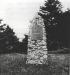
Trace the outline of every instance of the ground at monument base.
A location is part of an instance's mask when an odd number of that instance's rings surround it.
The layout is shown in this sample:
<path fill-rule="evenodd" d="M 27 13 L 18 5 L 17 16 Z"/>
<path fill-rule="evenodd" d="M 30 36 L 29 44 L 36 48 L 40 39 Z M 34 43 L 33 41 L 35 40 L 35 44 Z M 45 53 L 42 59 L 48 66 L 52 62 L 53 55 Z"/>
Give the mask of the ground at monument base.
<path fill-rule="evenodd" d="M 43 64 L 45 65 L 41 64 L 43 65 L 30 64 L 26 64 L 26 55 L 22 54 L 17 54 L 19 53 L 15 54 L 6 54 L 0 55 L 0 75 L 69 75 L 69 61 L 70 55 L 66 54 L 62 55 L 64 54 L 57 54 L 59 55 L 51 54 L 49 55 L 48 60 L 48 64 Z"/>

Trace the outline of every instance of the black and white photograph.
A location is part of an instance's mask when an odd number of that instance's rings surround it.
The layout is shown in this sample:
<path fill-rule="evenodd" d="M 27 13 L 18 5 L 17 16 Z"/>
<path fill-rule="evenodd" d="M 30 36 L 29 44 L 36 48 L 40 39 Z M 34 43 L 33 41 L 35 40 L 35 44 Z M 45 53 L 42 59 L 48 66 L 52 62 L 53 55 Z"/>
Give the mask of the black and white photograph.
<path fill-rule="evenodd" d="M 70 75 L 70 0 L 0 0 L 0 75 Z"/>

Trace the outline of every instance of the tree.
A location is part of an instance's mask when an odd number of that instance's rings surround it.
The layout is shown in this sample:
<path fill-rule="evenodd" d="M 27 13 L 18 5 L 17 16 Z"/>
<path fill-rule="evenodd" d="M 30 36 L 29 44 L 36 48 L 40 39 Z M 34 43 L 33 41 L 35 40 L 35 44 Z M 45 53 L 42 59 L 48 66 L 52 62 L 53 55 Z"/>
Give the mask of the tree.
<path fill-rule="evenodd" d="M 28 46 L 28 35 L 25 35 L 25 38 L 21 41 L 23 42 L 19 42 L 18 49 L 19 50 L 16 52 L 21 53 L 27 54 L 27 48 L 28 50 L 27 46 L 28 48 L 27 44 Z"/>
<path fill-rule="evenodd" d="M 59 28 L 60 26 L 58 25 L 61 25 L 62 15 L 62 9 L 61 11 L 62 7 L 61 3 L 57 0 L 47 0 L 46 2 L 45 0 L 44 6 L 42 6 L 40 7 L 40 11 L 37 13 L 43 18 L 46 32 L 47 36 L 46 34 L 47 39 L 46 42 L 47 42 L 47 46 L 49 50 L 55 50 L 62 47 L 61 38 L 59 34 L 61 34 L 60 30 L 59 32 Z"/>
<path fill-rule="evenodd" d="M 8 53 L 15 52 L 17 50 L 18 38 L 16 37 L 14 31 L 13 33 L 13 29 L 12 29 L 6 24 L 1 24 L 0 27 L 0 53 L 6 53 L 10 52 Z"/>
<path fill-rule="evenodd" d="M 23 49 L 25 54 L 27 54 L 28 44 L 28 35 L 25 35 L 25 37 L 22 42 L 23 42 L 23 47 L 24 45 Z"/>
<path fill-rule="evenodd" d="M 63 26 L 64 32 L 63 30 L 64 36 L 63 37 L 64 41 L 62 42 L 64 42 L 64 46 L 68 48 L 70 48 L 70 32 L 69 34 L 70 30 L 70 9 L 66 9 L 68 10 L 64 12 L 63 15 L 63 22 L 62 20 L 63 24 Z"/>

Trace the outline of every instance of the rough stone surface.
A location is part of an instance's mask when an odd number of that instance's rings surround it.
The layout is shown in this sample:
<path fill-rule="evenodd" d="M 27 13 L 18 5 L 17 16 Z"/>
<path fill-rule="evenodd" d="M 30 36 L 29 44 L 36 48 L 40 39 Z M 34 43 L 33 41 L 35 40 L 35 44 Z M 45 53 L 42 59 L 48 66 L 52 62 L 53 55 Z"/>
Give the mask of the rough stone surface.
<path fill-rule="evenodd" d="M 42 27 L 43 27 L 43 38 L 42 39 L 39 39 L 39 38 L 36 40 L 36 39 L 34 40 L 34 37 L 33 40 L 31 39 L 32 38 L 30 34 L 28 38 L 28 55 L 27 55 L 27 63 L 29 63 L 29 64 L 43 64 L 44 63 L 44 60 L 47 60 L 46 33 L 45 32 L 44 26 L 43 23 L 42 23 Z M 41 21 L 42 22 L 42 21 Z M 39 23 L 39 22 L 38 23 Z M 39 25 L 40 25 L 40 24 Z M 31 33 L 30 33 L 31 34 Z"/>

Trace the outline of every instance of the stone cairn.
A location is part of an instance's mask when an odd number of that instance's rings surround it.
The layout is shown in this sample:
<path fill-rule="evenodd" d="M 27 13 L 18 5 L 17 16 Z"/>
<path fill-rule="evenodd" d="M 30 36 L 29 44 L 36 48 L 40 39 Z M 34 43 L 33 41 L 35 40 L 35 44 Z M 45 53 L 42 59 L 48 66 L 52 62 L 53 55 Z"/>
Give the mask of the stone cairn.
<path fill-rule="evenodd" d="M 29 30 L 28 43 L 28 49 L 27 58 L 27 62 L 25 63 L 30 64 L 44 64 L 47 59 L 47 52 L 46 39 L 46 35 L 44 25 L 43 20 L 38 14 L 37 17 L 36 17 L 32 20 L 31 25 Z"/>

